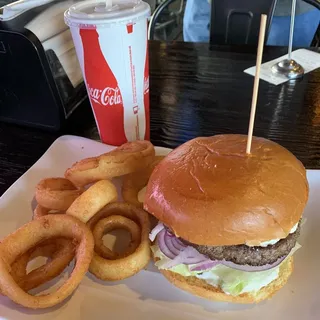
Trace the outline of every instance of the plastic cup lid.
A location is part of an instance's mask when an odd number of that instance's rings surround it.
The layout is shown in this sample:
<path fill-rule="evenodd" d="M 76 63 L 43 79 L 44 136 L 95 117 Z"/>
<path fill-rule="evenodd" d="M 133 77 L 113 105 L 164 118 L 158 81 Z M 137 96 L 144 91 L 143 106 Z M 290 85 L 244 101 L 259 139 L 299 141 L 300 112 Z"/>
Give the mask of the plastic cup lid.
<path fill-rule="evenodd" d="M 70 7 L 64 14 L 66 24 L 70 26 L 73 25 L 100 25 L 98 26 L 113 24 L 133 22 L 142 18 L 146 18 L 150 16 L 150 5 L 140 0 L 90 0 L 86 1 L 80 2 Z"/>

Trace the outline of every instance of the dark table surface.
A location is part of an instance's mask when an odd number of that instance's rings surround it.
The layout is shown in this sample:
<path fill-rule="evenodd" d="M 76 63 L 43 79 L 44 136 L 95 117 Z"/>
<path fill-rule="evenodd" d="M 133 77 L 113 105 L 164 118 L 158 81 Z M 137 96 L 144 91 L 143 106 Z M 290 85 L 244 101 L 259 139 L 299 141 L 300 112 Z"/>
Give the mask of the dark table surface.
<path fill-rule="evenodd" d="M 220 47 L 203 44 L 150 42 L 151 141 L 156 145 L 173 148 L 186 141 L 197 136 L 207 136 L 222 133 L 247 133 L 253 85 L 253 77 L 243 73 L 243 70 L 255 64 L 256 48 L 246 47 Z M 294 153 L 304 164 L 307 168 L 320 168 L 320 68 L 296 82 L 290 82 L 277 86 L 261 81 L 260 86 L 254 135 L 265 137 L 280 143 Z M 74 134 L 99 139 L 92 116 L 75 120 L 71 118 L 67 127 L 63 132 L 55 133 L 0 123 L 0 195 L 31 166 L 35 163 L 57 137 L 63 134 Z M 263 61 L 270 60 L 286 53 L 286 48 L 265 47 Z"/>

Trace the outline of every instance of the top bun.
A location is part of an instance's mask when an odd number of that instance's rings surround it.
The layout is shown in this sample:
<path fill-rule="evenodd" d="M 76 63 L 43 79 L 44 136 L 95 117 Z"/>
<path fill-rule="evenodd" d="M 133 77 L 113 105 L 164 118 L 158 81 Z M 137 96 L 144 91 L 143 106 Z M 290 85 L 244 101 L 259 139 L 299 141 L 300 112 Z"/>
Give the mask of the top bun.
<path fill-rule="evenodd" d="M 170 153 L 156 168 L 152 174 L 147 187 L 144 208 L 171 229 L 175 235 L 195 244 L 215 246 L 244 244 L 251 245 L 258 245 L 263 241 L 285 238 L 300 219 L 308 198 L 308 185 L 305 168 L 291 152 L 274 142 L 261 138 L 253 137 L 250 155 L 246 154 L 247 135 L 217 135 L 212 137 L 194 139 L 182 145 Z"/>

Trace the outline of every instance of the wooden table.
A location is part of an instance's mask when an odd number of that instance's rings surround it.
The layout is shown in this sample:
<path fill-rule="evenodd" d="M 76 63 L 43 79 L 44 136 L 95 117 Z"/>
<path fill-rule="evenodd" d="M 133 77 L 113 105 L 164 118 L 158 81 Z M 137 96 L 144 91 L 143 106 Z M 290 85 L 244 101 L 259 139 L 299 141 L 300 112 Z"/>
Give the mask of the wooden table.
<path fill-rule="evenodd" d="M 150 42 L 151 141 L 158 146 L 174 147 L 196 136 L 206 136 L 222 133 L 247 133 L 253 82 L 253 77 L 243 73 L 243 70 L 255 64 L 256 48 L 240 47 L 220 47 L 203 44 Z M 307 168 L 320 168 L 320 69 L 307 75 L 300 81 L 274 86 L 261 80 L 254 134 L 274 140 L 292 151 L 304 164 Z M 0 123 L 0 195 L 41 156 L 55 139 L 62 134 L 75 134 L 92 138 L 98 138 L 93 119 L 85 118 L 81 120 L 86 128 L 80 129 L 72 118 L 65 132 L 52 133 Z M 286 53 L 286 48 L 267 47 L 264 51 L 264 62 Z"/>

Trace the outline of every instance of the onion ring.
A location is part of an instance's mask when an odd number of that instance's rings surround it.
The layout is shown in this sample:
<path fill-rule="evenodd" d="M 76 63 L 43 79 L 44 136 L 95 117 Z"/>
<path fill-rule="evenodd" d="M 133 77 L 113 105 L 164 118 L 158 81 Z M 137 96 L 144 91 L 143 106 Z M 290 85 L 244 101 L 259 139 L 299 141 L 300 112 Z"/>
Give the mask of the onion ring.
<path fill-rule="evenodd" d="M 59 210 L 63 211 L 67 210 L 74 201 L 82 192 L 82 190 L 76 188 L 68 179 L 62 178 L 48 178 L 40 181 L 36 187 L 35 197 L 37 201 L 42 207 L 55 210 Z"/>
<path fill-rule="evenodd" d="M 80 220 L 85 223 L 106 205 L 111 202 L 117 200 L 118 195 L 117 190 L 113 183 L 108 180 L 100 180 L 87 189 L 81 196 L 76 199 L 66 212 L 67 215 L 72 215 Z"/>
<path fill-rule="evenodd" d="M 154 146 L 148 141 L 135 141 L 126 143 L 110 152 L 101 155 L 97 157 L 89 158 L 77 162 L 70 168 L 66 170 L 65 177 L 71 181 L 77 186 L 84 186 L 90 183 L 105 179 L 109 179 L 127 174 L 135 171 L 140 170 L 148 165 L 153 161 L 155 154 Z"/>
<path fill-rule="evenodd" d="M 85 224 L 73 217 L 66 215 L 50 215 L 31 221 L 20 228 L 2 240 L 0 244 L 0 286 L 2 293 L 15 302 L 23 306 L 34 309 L 46 308 L 56 305 L 70 296 L 77 287 L 86 273 L 90 264 L 92 258 L 94 246 L 94 242 L 92 234 L 89 229 Z M 69 278 L 56 292 L 48 294 L 36 296 L 31 295 L 20 288 L 18 284 L 10 273 L 10 265 L 20 256 L 43 241 L 58 237 L 70 238 L 77 241 L 79 244 L 76 251 L 76 261 L 75 266 Z"/>
<path fill-rule="evenodd" d="M 63 238 L 59 238 L 57 239 L 49 240 L 45 241 L 37 246 L 33 248 L 32 248 L 23 254 L 14 261 L 11 266 L 11 273 L 16 280 L 20 279 L 26 276 L 27 274 L 27 264 L 33 259 L 40 256 L 51 257 L 54 251 L 57 250 L 57 245 L 56 241 L 63 240 L 67 241 L 69 240 Z"/>
<path fill-rule="evenodd" d="M 62 214 L 65 212 L 49 209 L 45 208 L 38 204 L 35 209 L 33 213 L 33 219 L 37 219 L 43 216 L 45 216 L 49 214 Z"/>
<path fill-rule="evenodd" d="M 100 279 L 103 280 L 115 281 L 124 279 L 134 275 L 143 269 L 148 263 L 151 257 L 149 240 L 150 224 L 147 212 L 132 205 L 124 203 L 111 203 L 98 213 L 88 222 L 88 226 L 93 229 L 99 220 L 103 219 L 112 215 L 120 215 L 137 222 L 141 229 L 141 241 L 135 251 L 128 256 L 116 260 L 104 259 L 95 252 L 91 263 L 89 269 L 90 272 Z"/>
<path fill-rule="evenodd" d="M 75 254 L 75 246 L 70 239 L 59 238 L 57 239 L 47 241 L 30 250 L 18 258 L 11 266 L 11 273 L 14 278 L 20 287 L 26 292 L 35 288 L 53 279 L 61 273 L 68 265 L 72 260 Z M 41 256 L 50 258 L 50 261 L 28 273 L 26 272 L 27 264 L 33 259 Z"/>
<path fill-rule="evenodd" d="M 147 167 L 142 170 L 134 172 L 125 176 L 123 180 L 122 191 L 122 196 L 124 201 L 132 204 L 140 208 L 143 208 L 143 202 L 140 202 L 138 196 L 139 192 L 146 186 L 153 171 L 156 166 L 165 156 L 156 156 L 153 162 Z"/>
<path fill-rule="evenodd" d="M 95 244 L 95 252 L 102 257 L 106 259 L 118 259 L 129 255 L 134 252 L 140 243 L 141 233 L 139 226 L 134 221 L 127 218 L 123 216 L 117 215 L 113 215 L 106 218 L 99 220 L 97 224 L 93 227 L 93 233 Z M 131 238 L 130 244 L 125 252 L 121 254 L 114 252 L 107 247 L 103 243 L 103 236 L 107 233 L 116 229 L 124 229 L 130 232 Z"/>

